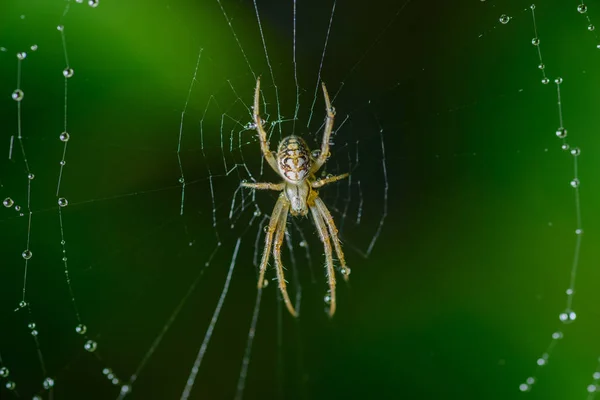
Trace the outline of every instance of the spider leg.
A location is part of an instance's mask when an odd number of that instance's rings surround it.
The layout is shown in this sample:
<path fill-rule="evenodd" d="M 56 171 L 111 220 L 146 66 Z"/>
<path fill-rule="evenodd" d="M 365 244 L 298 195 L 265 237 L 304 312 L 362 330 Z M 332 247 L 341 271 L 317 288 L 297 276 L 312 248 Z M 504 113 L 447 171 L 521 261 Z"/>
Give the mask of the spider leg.
<path fill-rule="evenodd" d="M 317 196 L 314 201 L 317 208 L 321 214 L 323 218 L 325 223 L 329 229 L 329 232 L 332 238 L 335 250 L 339 261 L 341 265 L 341 269 L 343 277 L 346 282 L 348 281 L 351 270 L 347 267 L 343 251 L 342 252 L 341 242 L 338 235 L 338 231 L 333 218 L 330 212 L 323 201 Z"/>
<path fill-rule="evenodd" d="M 314 206 L 310 206 L 310 209 L 321 240 L 324 246 L 326 262 L 326 270 L 329 286 L 329 316 L 332 318 L 336 310 L 336 294 L 335 290 L 336 286 L 336 277 L 335 277 L 333 261 L 330 239 L 324 219 L 318 208 Z"/>
<path fill-rule="evenodd" d="M 329 143 L 331 134 L 333 129 L 335 113 L 335 109 L 331 105 L 330 99 L 324 82 L 322 82 L 322 87 L 325 99 L 326 119 L 325 127 L 321 146 L 321 150 L 319 155 L 312 166 L 311 171 L 313 173 L 319 170 L 329 157 Z"/>
<path fill-rule="evenodd" d="M 284 194 L 282 193 L 279 198 L 274 207 L 268 227 L 265 239 L 265 246 L 262 257 L 261 263 L 259 269 L 259 277 L 257 286 L 260 290 L 264 285 L 264 276 L 267 266 L 270 255 L 270 252 L 273 240 L 273 237 L 280 219 L 280 214 L 284 207 L 288 207 L 289 203 L 286 198 Z"/>
<path fill-rule="evenodd" d="M 270 152 L 269 144 L 267 139 L 267 135 L 263 127 L 263 122 L 260 116 L 259 111 L 260 87 L 260 78 L 258 76 L 255 90 L 253 110 L 253 117 L 255 126 L 257 131 L 259 135 L 261 150 L 266 160 L 273 170 L 278 173 L 277 163 L 271 151 Z"/>
<path fill-rule="evenodd" d="M 289 204 L 286 204 L 281 211 L 275 237 L 273 248 L 273 253 L 279 286 L 285 305 L 292 316 L 296 317 L 297 314 L 288 295 L 287 290 L 283 267 L 281 260 L 281 248 L 284 238 L 287 222 L 289 208 Z"/>
<path fill-rule="evenodd" d="M 345 173 L 340 175 L 327 177 L 322 179 L 318 179 L 318 180 L 312 182 L 311 186 L 315 189 L 319 188 L 327 184 L 335 182 L 343 179 L 349 176 L 349 173 Z"/>
<path fill-rule="evenodd" d="M 272 183 L 265 183 L 259 182 L 253 183 L 243 182 L 242 181 L 241 186 L 246 188 L 257 189 L 280 191 L 284 189 L 285 184 L 283 182 L 281 183 L 276 184 Z"/>

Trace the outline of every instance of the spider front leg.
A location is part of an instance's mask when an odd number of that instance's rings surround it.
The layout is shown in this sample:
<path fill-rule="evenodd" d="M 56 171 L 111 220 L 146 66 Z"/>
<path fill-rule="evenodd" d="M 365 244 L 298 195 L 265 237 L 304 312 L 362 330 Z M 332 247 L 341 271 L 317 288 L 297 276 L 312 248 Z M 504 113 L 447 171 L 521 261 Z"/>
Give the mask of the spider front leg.
<path fill-rule="evenodd" d="M 329 302 L 330 306 L 329 311 L 329 316 L 332 318 L 336 310 L 336 277 L 335 277 L 333 260 L 331 244 L 327 228 L 323 218 L 319 210 L 315 206 L 311 206 L 310 209 L 320 238 L 324 246 L 326 262 L 326 269 L 329 286 Z"/>
<path fill-rule="evenodd" d="M 277 227 L 273 249 L 273 255 L 276 269 L 279 288 L 286 306 L 291 315 L 296 318 L 297 314 L 292 304 L 287 291 L 287 285 L 285 279 L 283 267 L 281 259 L 281 247 L 283 242 L 286 229 L 289 207 L 288 203 L 281 211 L 279 223 Z"/>
<path fill-rule="evenodd" d="M 282 193 L 275 205 L 269 223 L 265 239 L 265 245 L 259 270 L 259 277 L 257 287 L 260 289 L 264 287 L 264 276 L 270 255 L 273 238 L 279 223 L 281 212 L 286 206 L 289 207 L 289 203 L 284 194 Z"/>
<path fill-rule="evenodd" d="M 325 103 L 326 115 L 326 121 L 320 153 L 313 165 L 311 169 L 313 173 L 319 170 L 326 161 L 329 156 L 329 143 L 331 134 L 333 129 L 335 113 L 335 109 L 331 105 L 330 99 L 324 82 L 322 82 L 322 87 L 324 95 Z"/>
<path fill-rule="evenodd" d="M 242 182 L 240 186 L 247 188 L 263 190 L 268 190 L 281 191 L 284 189 L 285 185 L 284 183 L 274 184 L 275 183 L 261 182 L 250 183 L 246 182 Z"/>
<path fill-rule="evenodd" d="M 269 144 L 267 139 L 267 135 L 263 127 L 263 122 L 260 116 L 259 111 L 260 89 L 260 77 L 258 77 L 257 80 L 255 91 L 253 109 L 253 117 L 255 126 L 257 131 L 259 135 L 261 150 L 266 160 L 271 167 L 275 172 L 279 172 L 278 171 L 277 163 L 271 151 L 270 152 Z"/>
<path fill-rule="evenodd" d="M 341 242 L 338 235 L 338 230 L 336 226 L 333 218 L 331 214 L 323 201 L 317 196 L 314 201 L 315 201 L 315 205 L 321 214 L 325 223 L 329 229 L 329 232 L 332 238 L 335 250 L 339 261 L 341 266 L 341 271 L 345 281 L 348 281 L 351 270 L 347 267 L 345 259 L 344 254 L 341 247 Z"/>

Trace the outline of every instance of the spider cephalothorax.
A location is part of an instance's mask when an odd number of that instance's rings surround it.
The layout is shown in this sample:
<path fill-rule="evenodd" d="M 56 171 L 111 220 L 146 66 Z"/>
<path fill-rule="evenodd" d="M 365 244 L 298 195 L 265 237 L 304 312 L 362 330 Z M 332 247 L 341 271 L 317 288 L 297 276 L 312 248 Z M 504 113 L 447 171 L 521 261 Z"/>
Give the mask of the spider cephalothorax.
<path fill-rule="evenodd" d="M 265 246 L 259 270 L 258 288 L 264 287 L 264 276 L 272 246 L 280 291 L 287 308 L 293 316 L 297 315 L 288 295 L 281 260 L 281 248 L 286 231 L 288 212 L 295 216 L 306 216 L 310 211 L 324 247 L 326 260 L 326 272 L 329 284 L 329 293 L 326 297 L 329 303 L 329 315 L 333 316 L 336 309 L 336 300 L 335 291 L 336 283 L 331 242 L 335 249 L 344 279 L 348 279 L 350 270 L 346 265 L 337 230 L 331 214 L 323 201 L 319 198 L 317 189 L 325 185 L 347 177 L 348 173 L 316 179 L 315 174 L 326 161 L 329 155 L 329 141 L 333 128 L 335 111 L 331 104 L 324 82 L 322 86 L 325 100 L 327 117 L 320 151 L 313 157 L 306 143 L 301 137 L 293 135 L 284 138 L 279 145 L 275 157 L 271 151 L 259 112 L 260 79 L 258 77 L 254 96 L 253 119 L 259 136 L 262 153 L 271 168 L 283 178 L 283 183 L 252 183 L 242 182 L 242 187 L 282 191 L 274 207 L 266 233 Z"/>

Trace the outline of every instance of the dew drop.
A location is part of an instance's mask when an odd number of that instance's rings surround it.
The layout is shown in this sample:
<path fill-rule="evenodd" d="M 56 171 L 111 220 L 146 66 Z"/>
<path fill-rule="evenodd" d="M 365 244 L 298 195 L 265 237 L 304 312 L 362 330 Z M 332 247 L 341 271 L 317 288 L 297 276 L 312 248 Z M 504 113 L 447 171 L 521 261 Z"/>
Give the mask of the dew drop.
<path fill-rule="evenodd" d="M 68 67 L 62 71 L 63 76 L 66 78 L 71 78 L 74 74 L 74 70 L 72 68 Z"/>
<path fill-rule="evenodd" d="M 539 69 L 542 70 L 546 67 L 545 66 L 543 63 L 540 63 L 538 66 Z"/>
<path fill-rule="evenodd" d="M 332 299 L 331 294 L 328 292 L 324 297 L 324 301 L 326 304 L 330 304 Z"/>
<path fill-rule="evenodd" d="M 543 366 L 547 364 L 549 356 L 548 353 L 545 353 L 541 356 L 543 357 L 538 358 L 537 363 L 538 366 Z"/>
<path fill-rule="evenodd" d="M 593 393 L 594 392 L 597 390 L 597 386 L 593 384 L 591 384 L 587 386 L 587 390 L 589 393 Z"/>
<path fill-rule="evenodd" d="M 98 6 L 99 2 L 99 0 L 89 0 L 88 3 L 89 6 L 93 8 L 96 8 Z"/>
<path fill-rule="evenodd" d="M 121 382 L 120 381 L 119 379 L 115 377 L 115 379 L 114 377 L 111 382 L 113 385 L 117 385 Z"/>
<path fill-rule="evenodd" d="M 574 188 L 575 188 L 579 187 L 580 183 L 580 181 L 576 178 L 572 180 L 571 179 L 570 185 Z"/>
<path fill-rule="evenodd" d="M 5 367 L 1 367 L 0 370 L 0 377 L 1 377 L 5 378 L 9 376 L 9 369 Z"/>
<path fill-rule="evenodd" d="M 549 79 L 545 77 L 546 78 L 544 78 L 541 80 L 542 84 L 547 84 L 549 83 Z"/>
<path fill-rule="evenodd" d="M 554 82 L 558 85 L 562 83 L 563 81 L 564 80 L 560 77 L 556 77 L 558 78 L 555 78 Z"/>
<path fill-rule="evenodd" d="M 15 211 L 17 211 L 17 212 L 21 210 L 21 207 L 18 205 L 15 206 Z"/>
<path fill-rule="evenodd" d="M 263 288 L 265 288 L 269 285 L 269 281 L 266 279 L 264 279 L 263 282 Z"/>
<path fill-rule="evenodd" d="M 581 152 L 579 148 L 578 147 L 574 147 L 576 148 L 571 149 L 571 155 L 574 156 L 579 156 Z"/>
<path fill-rule="evenodd" d="M 120 393 L 123 394 L 129 393 L 131 390 L 131 386 L 127 384 L 121 386 Z"/>
<path fill-rule="evenodd" d="M 28 325 L 29 330 L 30 329 L 34 329 L 36 328 L 36 324 L 34 322 L 30 322 Z"/>
<path fill-rule="evenodd" d="M 519 385 L 519 390 L 522 392 L 526 392 L 530 390 L 530 386 L 528 384 L 524 383 L 523 383 Z"/>
<path fill-rule="evenodd" d="M 317 158 L 320 156 L 321 152 L 321 151 L 317 149 L 318 150 L 314 150 L 311 152 L 311 156 L 316 159 Z"/>
<path fill-rule="evenodd" d="M 556 130 L 556 136 L 559 138 L 565 138 L 567 135 L 567 130 L 565 128 L 561 127 Z"/>
<path fill-rule="evenodd" d="M 552 336 L 553 339 L 558 340 L 563 338 L 563 333 L 559 331 L 557 331 L 553 333 Z"/>
<path fill-rule="evenodd" d="M 590 31 L 594 31 L 595 30 L 595 26 L 593 24 L 589 24 L 591 25 L 588 25 L 587 29 Z"/>
<path fill-rule="evenodd" d="M 561 149 L 565 151 L 569 150 L 569 144 L 566 143 L 562 145 L 561 148 Z"/>
<path fill-rule="evenodd" d="M 572 296 L 574 294 L 574 290 L 572 288 L 568 288 L 566 291 L 566 293 L 568 296 Z"/>
<path fill-rule="evenodd" d="M 107 375 L 112 373 L 112 370 L 109 368 L 104 368 L 102 371 L 103 375 Z"/>
<path fill-rule="evenodd" d="M 28 304 L 24 301 L 20 301 L 22 302 L 19 302 L 19 306 L 22 308 L 23 308 Z"/>
<path fill-rule="evenodd" d="M 24 96 L 24 92 L 22 90 L 18 89 L 17 89 L 13 91 L 12 96 L 11 96 L 13 100 L 18 101 L 18 102 L 22 100 Z"/>
<path fill-rule="evenodd" d="M 269 229 L 268 226 L 264 226 L 263 231 L 266 233 L 268 233 Z"/>
<path fill-rule="evenodd" d="M 65 132 L 60 133 L 59 137 L 60 141 L 65 142 L 69 141 L 70 137 L 69 133 L 65 131 Z"/>
<path fill-rule="evenodd" d="M 31 331 L 31 335 L 35 337 L 36 336 L 37 336 L 39 332 L 38 331 L 34 329 L 34 330 Z"/>
<path fill-rule="evenodd" d="M 510 21 L 510 17 L 505 14 L 502 14 L 499 19 L 500 23 L 505 24 L 506 24 Z"/>
<path fill-rule="evenodd" d="M 586 13 L 587 11 L 587 6 L 584 4 L 579 4 L 577 7 L 577 11 L 582 14 Z"/>
<path fill-rule="evenodd" d="M 8 381 L 7 383 L 6 381 L 5 387 L 9 390 L 14 390 L 16 387 L 16 383 L 12 381 Z"/>
<path fill-rule="evenodd" d="M 97 348 L 97 344 L 96 342 L 92 340 L 88 340 L 84 345 L 84 349 L 89 352 L 94 352 Z"/>
<path fill-rule="evenodd" d="M 535 4 L 531 4 L 530 8 L 531 10 L 535 10 Z"/>
<path fill-rule="evenodd" d="M 529 377 L 526 379 L 526 383 L 529 385 L 533 385 L 535 382 L 535 378 L 533 377 Z"/>
<path fill-rule="evenodd" d="M 80 334 L 81 335 L 85 334 L 87 332 L 87 328 L 86 325 L 82 324 L 78 324 L 75 328 L 76 333 Z"/>
<path fill-rule="evenodd" d="M 43 384 L 44 389 L 49 389 L 53 387 L 54 387 L 54 381 L 52 378 L 48 377 L 44 379 Z"/>
<path fill-rule="evenodd" d="M 57 30 L 62 32 L 63 30 L 64 32 L 64 26 L 62 25 L 58 25 L 57 28 Z"/>
<path fill-rule="evenodd" d="M 593 373 L 593 379 L 598 380 L 600 380 L 600 372 L 597 371 Z"/>
<path fill-rule="evenodd" d="M 182 184 L 185 183 L 185 180 L 183 176 L 179 178 L 178 181 L 178 182 Z"/>
<path fill-rule="evenodd" d="M 68 204 L 68 200 L 66 198 L 62 198 L 62 197 L 58 199 L 58 205 L 61 207 L 66 207 Z"/>
<path fill-rule="evenodd" d="M 66 243 L 64 240 L 61 240 L 60 244 L 64 246 Z"/>
<path fill-rule="evenodd" d="M 531 42 L 533 44 L 531 45 L 538 46 L 540 43 L 540 39 L 536 37 L 534 38 L 533 38 Z"/>
<path fill-rule="evenodd" d="M 27 249 L 22 252 L 22 256 L 25 260 L 29 260 L 32 256 L 32 252 L 31 251 Z"/>
<path fill-rule="evenodd" d="M 32 173 L 30 173 L 29 172 L 28 177 L 29 180 L 33 180 L 35 177 L 36 176 Z"/>
<path fill-rule="evenodd" d="M 576 229 L 575 232 L 576 235 L 581 235 L 583 234 L 583 230 L 581 229 Z"/>
<path fill-rule="evenodd" d="M 567 309 L 559 315 L 559 320 L 564 323 L 566 324 L 571 323 L 575 320 L 577 316 L 575 312 L 569 309 Z"/>
<path fill-rule="evenodd" d="M 64 160 L 62 160 L 58 163 L 62 166 L 66 165 L 66 161 Z"/>
<path fill-rule="evenodd" d="M 7 208 L 9 208 L 13 206 L 14 205 L 14 201 L 9 197 L 8 197 L 3 200 L 3 205 Z"/>
<path fill-rule="evenodd" d="M 258 209 L 256 209 L 253 214 L 255 217 L 259 217 L 261 215 L 261 211 Z"/>
<path fill-rule="evenodd" d="M 25 52 L 21 52 L 17 53 L 17 56 L 18 60 L 23 60 L 27 57 L 27 53 Z"/>
<path fill-rule="evenodd" d="M 307 245 L 306 241 L 300 241 L 299 244 L 299 246 L 304 248 L 304 247 L 308 246 Z"/>

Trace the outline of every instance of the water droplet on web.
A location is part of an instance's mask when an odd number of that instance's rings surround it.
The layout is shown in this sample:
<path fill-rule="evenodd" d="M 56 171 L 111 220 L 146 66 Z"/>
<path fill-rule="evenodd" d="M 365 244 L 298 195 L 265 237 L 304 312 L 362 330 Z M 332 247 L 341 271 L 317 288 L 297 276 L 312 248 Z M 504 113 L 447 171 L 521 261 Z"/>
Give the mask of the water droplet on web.
<path fill-rule="evenodd" d="M 11 96 L 13 100 L 17 101 L 21 101 L 22 100 L 24 96 L 24 92 L 22 90 L 18 89 L 17 89 L 15 90 L 14 90 Z"/>
<path fill-rule="evenodd" d="M 87 328 L 86 325 L 82 324 L 78 324 L 75 328 L 76 333 L 80 334 L 81 335 L 85 334 L 87 332 Z"/>
<path fill-rule="evenodd" d="M 5 387 L 9 390 L 14 390 L 16 387 L 16 383 L 12 381 L 8 381 L 7 383 L 6 381 Z"/>
<path fill-rule="evenodd" d="M 127 384 L 123 385 L 121 387 L 120 393 L 123 394 L 129 393 L 131 390 L 131 386 Z"/>
<path fill-rule="evenodd" d="M 594 31 L 595 30 L 595 26 L 593 24 L 589 24 L 587 29 L 590 31 Z"/>
<path fill-rule="evenodd" d="M 57 30 L 62 32 L 64 30 L 64 26 L 62 25 L 58 25 L 57 28 Z"/>
<path fill-rule="evenodd" d="M 9 376 L 9 369 L 5 367 L 1 367 L 0 370 L 0 377 L 4 377 L 5 378 Z"/>
<path fill-rule="evenodd" d="M 68 200 L 66 198 L 62 198 L 62 197 L 58 199 L 58 205 L 61 207 L 66 207 L 68 204 Z"/>
<path fill-rule="evenodd" d="M 579 4 L 577 7 L 577 11 L 582 14 L 586 13 L 587 11 L 587 6 L 584 4 Z"/>
<path fill-rule="evenodd" d="M 552 336 L 553 339 L 558 340 L 563 338 L 563 333 L 559 331 L 557 331 L 553 333 Z"/>
<path fill-rule="evenodd" d="M 253 215 L 256 217 L 259 217 L 261 215 L 261 211 L 258 209 L 255 210 Z"/>
<path fill-rule="evenodd" d="M 594 372 L 593 374 L 593 378 L 596 380 L 600 380 L 600 372 Z"/>
<path fill-rule="evenodd" d="M 311 152 L 311 156 L 314 158 L 318 158 L 320 156 L 321 152 L 321 151 L 317 149 L 318 150 L 314 150 Z"/>
<path fill-rule="evenodd" d="M 533 44 L 531 45 L 538 46 L 540 43 L 540 39 L 536 37 L 537 38 L 533 38 L 531 42 Z"/>
<path fill-rule="evenodd" d="M 554 82 L 558 85 L 562 83 L 563 81 L 564 80 L 560 77 L 556 77 L 558 78 L 555 78 Z"/>
<path fill-rule="evenodd" d="M 28 325 L 29 330 L 30 329 L 34 329 L 36 328 L 36 324 L 34 322 L 30 322 Z"/>
<path fill-rule="evenodd" d="M 566 144 L 561 145 L 561 149 L 565 151 L 569 150 L 569 144 L 565 143 Z"/>
<path fill-rule="evenodd" d="M 574 147 L 576 148 L 571 149 L 571 155 L 574 156 L 579 156 L 581 152 L 579 148 L 578 147 Z"/>
<path fill-rule="evenodd" d="M 63 240 L 61 240 L 60 244 L 63 245 L 65 245 L 66 242 Z"/>
<path fill-rule="evenodd" d="M 505 24 L 506 24 L 510 21 L 510 17 L 505 14 L 502 14 L 499 19 L 500 23 Z"/>
<path fill-rule="evenodd" d="M 84 345 L 84 349 L 89 352 L 94 352 L 97 348 L 97 344 L 96 342 L 92 340 L 88 340 Z"/>
<path fill-rule="evenodd" d="M 89 0 L 88 3 L 89 6 L 93 8 L 96 8 L 98 6 L 99 2 L 99 0 Z"/>
<path fill-rule="evenodd" d="M 119 379 L 115 377 L 115 379 L 114 377 L 111 382 L 113 385 L 117 385 L 121 382 L 120 381 Z"/>
<path fill-rule="evenodd" d="M 269 281 L 266 279 L 264 279 L 263 282 L 263 288 L 265 288 L 269 285 Z"/>
<path fill-rule="evenodd" d="M 324 297 L 324 302 L 327 304 L 331 304 L 331 301 L 332 299 L 330 291 L 328 291 L 326 295 Z"/>
<path fill-rule="evenodd" d="M 570 185 L 574 188 L 575 188 L 579 187 L 580 183 L 580 181 L 576 178 L 572 180 L 571 179 Z"/>
<path fill-rule="evenodd" d="M 350 275 L 351 271 L 351 269 L 347 267 L 346 268 L 342 268 L 341 270 L 341 274 L 345 276 L 346 276 Z"/>
<path fill-rule="evenodd" d="M 102 375 L 107 375 L 112 373 L 112 370 L 109 368 L 103 368 L 102 373 L 104 374 Z"/>
<path fill-rule="evenodd" d="M 17 52 L 17 57 L 19 60 L 23 60 L 27 57 L 27 53 L 23 52 L 19 52 L 18 54 Z"/>
<path fill-rule="evenodd" d="M 28 304 L 24 301 L 21 301 L 19 304 L 19 307 L 23 308 Z"/>
<path fill-rule="evenodd" d="M 32 256 L 32 252 L 29 250 L 24 250 L 22 253 L 22 257 L 27 260 L 29 260 Z"/>
<path fill-rule="evenodd" d="M 306 241 L 300 241 L 299 244 L 300 247 L 306 247 L 307 245 Z"/>
<path fill-rule="evenodd" d="M 591 384 L 587 386 L 587 390 L 589 393 L 593 393 L 594 392 L 597 390 L 597 386 L 593 384 Z"/>
<path fill-rule="evenodd" d="M 9 208 L 13 206 L 14 202 L 11 197 L 8 197 L 3 200 L 3 205 L 7 208 Z"/>
<path fill-rule="evenodd" d="M 576 313 L 573 311 L 569 309 L 568 309 L 563 312 L 559 314 L 559 320 L 564 323 L 566 324 L 574 322 L 577 317 Z"/>
<path fill-rule="evenodd" d="M 531 10 L 535 10 L 535 4 L 531 4 L 530 7 Z"/>
<path fill-rule="evenodd" d="M 549 79 L 548 78 L 544 78 L 541 80 L 542 84 L 547 84 L 549 83 Z"/>
<path fill-rule="evenodd" d="M 545 66 L 543 63 L 540 63 L 538 66 L 539 69 L 542 70 L 546 67 Z"/>
<path fill-rule="evenodd" d="M 72 68 L 68 67 L 64 69 L 62 73 L 65 78 L 71 78 L 74 74 L 74 70 Z"/>
<path fill-rule="evenodd" d="M 583 230 L 581 229 L 576 229 L 575 232 L 576 235 L 581 235 L 583 234 Z"/>
<path fill-rule="evenodd" d="M 240 184 L 246 184 L 247 182 L 247 180 L 246 179 L 242 179 L 240 182 L 242 183 Z"/>
<path fill-rule="evenodd" d="M 559 128 L 558 128 L 556 132 L 556 136 L 559 138 L 565 138 L 567 135 L 567 130 L 565 128 L 561 127 Z"/>
<path fill-rule="evenodd" d="M 573 295 L 574 291 L 572 288 L 568 288 L 566 291 L 566 294 L 569 296 Z"/>
<path fill-rule="evenodd" d="M 183 176 L 178 179 L 179 183 L 183 183 L 181 184 L 185 183 L 185 180 Z"/>
<path fill-rule="evenodd" d="M 266 234 L 269 230 L 268 226 L 264 226 L 263 230 Z"/>
<path fill-rule="evenodd" d="M 49 389 L 53 387 L 54 387 L 54 381 L 52 378 L 48 377 L 44 379 L 43 384 L 44 389 Z"/>
<path fill-rule="evenodd" d="M 66 161 L 64 160 L 62 160 L 58 163 L 62 166 L 66 165 Z"/>
<path fill-rule="evenodd" d="M 17 212 L 21 210 L 21 207 L 18 205 L 15 206 L 15 211 L 17 211 Z"/>
<path fill-rule="evenodd" d="M 69 133 L 65 131 L 65 132 L 60 133 L 59 138 L 62 142 L 66 142 L 69 141 L 70 137 Z"/>
<path fill-rule="evenodd" d="M 548 353 L 544 353 L 539 359 L 538 357 L 537 364 L 538 366 L 542 366 L 546 365 L 548 361 L 549 355 Z"/>
<path fill-rule="evenodd" d="M 31 335 L 33 336 L 37 336 L 38 335 L 38 331 L 34 329 L 34 330 L 31 331 Z"/>
<path fill-rule="evenodd" d="M 32 173 L 30 173 L 29 172 L 28 177 L 29 180 L 33 180 L 35 177 L 36 176 Z"/>

